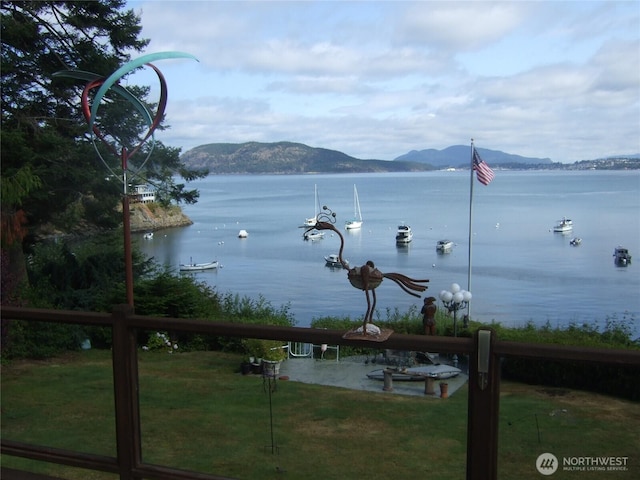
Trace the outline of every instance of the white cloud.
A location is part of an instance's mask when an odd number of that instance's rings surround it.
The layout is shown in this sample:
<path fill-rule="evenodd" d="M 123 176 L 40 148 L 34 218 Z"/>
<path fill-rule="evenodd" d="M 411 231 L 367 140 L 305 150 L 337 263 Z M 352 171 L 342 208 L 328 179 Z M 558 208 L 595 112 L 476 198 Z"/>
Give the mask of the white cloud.
<path fill-rule="evenodd" d="M 496 42 L 517 28 L 522 26 L 522 21 L 526 14 L 528 7 L 526 2 L 464 2 L 443 1 L 439 2 L 419 2 L 414 4 L 406 10 L 405 14 L 395 33 L 397 40 L 401 42 L 420 43 L 432 48 L 436 48 L 454 52 L 459 51 L 475 50 Z"/>
<path fill-rule="evenodd" d="M 172 128 L 158 134 L 165 143 L 187 149 L 206 143 L 289 140 L 342 151 L 359 158 L 392 159 L 413 149 L 441 148 L 475 139 L 478 145 L 528 156 L 549 157 L 556 161 L 573 161 L 612 154 L 640 152 L 640 13 L 635 2 L 596 1 L 588 2 L 479 2 L 473 1 L 371 2 L 285 2 L 195 1 L 131 2 L 129 6 L 142 13 L 143 36 L 152 40 L 148 51 L 180 50 L 196 55 L 201 63 L 170 62 L 158 64 L 169 84 L 167 119 Z M 141 75 L 135 79 L 153 85 L 154 77 Z"/>

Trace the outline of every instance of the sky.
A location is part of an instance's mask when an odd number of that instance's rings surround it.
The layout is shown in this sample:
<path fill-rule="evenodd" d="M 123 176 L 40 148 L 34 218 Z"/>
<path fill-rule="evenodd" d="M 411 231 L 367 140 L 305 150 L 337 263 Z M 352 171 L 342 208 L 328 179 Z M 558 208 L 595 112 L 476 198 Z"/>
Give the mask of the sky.
<path fill-rule="evenodd" d="M 471 1 L 193 1 L 145 0 L 126 3 L 141 18 L 142 36 L 151 40 L 144 53 L 178 51 L 194 55 L 197 59 L 164 59 L 155 63 L 169 84 L 166 123 L 171 127 L 155 136 L 166 145 L 187 151 L 202 144 L 288 141 L 340 151 L 357 158 L 391 160 L 411 151 L 474 143 L 478 147 L 566 163 L 615 155 L 640 153 L 640 1 L 519 1 L 497 2 Z M 128 82 L 151 87 L 151 100 L 158 94 L 158 80 L 148 68 L 128 78 Z"/>

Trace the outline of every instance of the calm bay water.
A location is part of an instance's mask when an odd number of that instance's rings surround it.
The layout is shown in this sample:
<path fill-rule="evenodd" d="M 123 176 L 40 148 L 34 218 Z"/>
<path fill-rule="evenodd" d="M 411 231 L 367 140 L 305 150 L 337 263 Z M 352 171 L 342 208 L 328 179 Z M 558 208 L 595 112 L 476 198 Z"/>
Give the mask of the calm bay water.
<path fill-rule="evenodd" d="M 474 180 L 471 286 L 467 285 L 469 234 L 469 172 L 444 172 L 350 175 L 260 176 L 211 176 L 189 185 L 201 191 L 200 202 L 183 210 L 194 222 L 193 226 L 158 231 L 151 241 L 135 235 L 142 252 L 177 270 L 179 263 L 220 261 L 219 270 L 196 273 L 197 278 L 223 293 L 230 292 L 254 298 L 261 294 L 275 306 L 289 304 L 299 326 L 308 326 L 313 318 L 331 315 L 360 319 L 367 307 L 364 293 L 350 286 L 345 271 L 325 267 L 324 256 L 339 252 L 339 237 L 329 232 L 319 241 L 303 241 L 301 223 L 314 214 L 314 184 L 317 188 L 320 202 L 337 213 L 337 225 L 345 236 L 344 257 L 354 266 L 372 259 L 381 271 L 402 273 L 417 278 L 430 278 L 429 288 L 424 294 L 436 296 L 455 282 L 473 293 L 471 316 L 478 321 L 498 321 L 506 325 L 521 325 L 528 321 L 541 325 L 549 321 L 553 326 L 585 322 L 602 326 L 606 318 L 629 318 L 640 319 L 640 172 L 592 171 L 568 172 L 498 172 L 494 181 L 486 187 Z M 405 311 L 412 305 L 421 306 L 422 300 L 406 294 L 389 279 L 377 289 L 377 308 L 382 314 L 388 308 Z M 360 230 L 344 231 L 344 222 L 353 216 L 353 184 L 357 185 L 364 223 Z M 403 223 L 412 227 L 415 238 L 407 248 L 395 246 L 396 228 Z M 620 244 L 629 249 L 635 262 L 626 267 L 617 267 L 613 261 L 613 249 Z M 573 219 L 574 231 L 566 235 L 551 232 L 553 225 L 564 216 Z M 451 254 L 437 254 L 436 241 L 447 238 L 456 243 Z M 577 248 L 568 243 L 574 235 L 583 239 Z M 239 229 L 248 230 L 248 238 L 238 239 Z"/>

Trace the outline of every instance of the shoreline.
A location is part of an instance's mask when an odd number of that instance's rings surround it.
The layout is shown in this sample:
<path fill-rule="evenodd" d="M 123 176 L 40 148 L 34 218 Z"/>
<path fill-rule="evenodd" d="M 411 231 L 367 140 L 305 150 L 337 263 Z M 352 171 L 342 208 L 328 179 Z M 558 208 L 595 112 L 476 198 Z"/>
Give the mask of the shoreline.
<path fill-rule="evenodd" d="M 189 217 L 184 214 L 179 206 L 171 206 L 166 208 L 156 203 L 147 204 L 139 203 L 131 204 L 130 211 L 130 224 L 132 233 L 151 232 L 167 228 L 188 226 L 194 223 Z"/>

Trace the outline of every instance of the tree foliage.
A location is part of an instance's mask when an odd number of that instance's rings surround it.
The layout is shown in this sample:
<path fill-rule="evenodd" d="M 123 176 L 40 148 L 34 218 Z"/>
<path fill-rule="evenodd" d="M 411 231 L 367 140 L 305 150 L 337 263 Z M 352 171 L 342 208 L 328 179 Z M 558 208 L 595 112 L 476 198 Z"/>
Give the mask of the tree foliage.
<path fill-rule="evenodd" d="M 28 299 L 31 307 L 93 311 L 109 311 L 112 304 L 125 303 L 125 274 L 123 248 L 121 232 L 114 231 L 110 234 L 87 238 L 80 238 L 76 241 L 69 240 L 54 242 L 42 242 L 35 246 L 33 252 L 29 257 L 27 272 L 30 280 L 29 285 L 23 296 Z M 152 262 L 144 258 L 136 249 L 133 255 L 133 269 L 134 279 L 142 278 L 154 270 Z"/>
<path fill-rule="evenodd" d="M 118 231 L 98 237 L 82 238 L 77 241 L 41 242 L 35 249 L 28 263 L 28 274 L 31 280 L 21 295 L 31 307 L 100 312 L 111 312 L 114 305 L 125 303 L 126 293 L 121 239 Z M 252 299 L 229 293 L 222 295 L 193 275 L 183 275 L 165 267 L 158 266 L 135 249 L 134 254 L 134 293 L 136 314 L 158 317 L 195 318 L 227 322 L 291 326 L 295 324 L 288 305 L 276 308 L 264 298 Z M 110 348 L 112 340 L 110 328 L 17 321 L 3 324 L 1 358 L 8 359 L 23 357 L 44 358 L 67 351 L 80 349 L 83 342 L 88 338 L 93 348 Z M 241 339 L 216 335 L 194 334 L 170 331 L 171 338 L 179 343 L 181 350 L 219 350 L 242 351 Z M 138 331 L 139 345 L 146 345 L 156 332 Z"/>
<path fill-rule="evenodd" d="M 88 224 L 107 229 L 117 224 L 117 214 L 114 208 L 123 190 L 121 181 L 105 181 L 108 171 L 99 159 L 89 139 L 88 130 L 80 105 L 83 82 L 68 78 L 58 78 L 53 74 L 65 70 L 82 70 L 107 77 L 148 45 L 149 40 L 140 38 L 141 31 L 140 18 L 131 10 L 126 10 L 124 0 L 101 0 L 97 1 L 3 1 L 1 5 L 2 151 L 2 183 L 12 179 L 14 192 L 26 192 L 22 195 L 2 195 L 2 209 L 12 213 L 23 212 L 31 232 L 47 222 L 66 231 L 71 228 L 86 230 Z M 163 190 L 160 195 L 164 201 L 195 202 L 198 194 L 174 183 L 174 175 L 181 175 L 190 180 L 199 175 L 185 168 L 179 160 L 180 149 L 166 147 L 158 142 L 142 176 Z M 100 109 L 100 126 L 125 145 L 136 144 L 147 127 L 125 101 L 107 94 Z M 126 87 L 154 111 L 147 98 L 149 87 Z M 102 158 L 117 165 L 121 159 L 104 150 Z M 91 207 L 91 218 L 84 213 L 87 205 Z"/>
<path fill-rule="evenodd" d="M 121 159 L 98 141 L 93 145 L 81 107 L 81 100 L 84 82 L 55 74 L 62 71 L 84 71 L 107 77 L 146 48 L 150 40 L 141 38 L 140 18 L 121 0 L 91 1 L 1 1 L 1 121 L 2 247 L 10 269 L 3 269 L 2 275 L 12 275 L 17 281 L 3 282 L 3 286 L 20 284 L 25 275 L 23 251 L 31 252 L 31 247 L 41 236 L 55 232 L 85 234 L 121 226 L 121 218 L 116 207 L 122 197 L 124 175 L 114 179 L 99 157 L 114 171 L 119 171 Z M 207 174 L 186 168 L 179 159 L 180 149 L 167 147 L 156 141 L 154 150 L 138 179 L 128 178 L 133 183 L 152 183 L 158 190 L 157 197 L 164 204 L 175 202 L 196 203 L 199 192 L 187 189 L 184 183 Z M 118 95 L 108 93 L 100 104 L 99 125 L 117 152 L 123 147 L 139 144 L 148 126 L 134 108 Z M 148 97 L 150 87 L 133 85 L 125 88 L 153 112 L 155 107 Z M 144 159 L 151 146 L 146 143 L 138 154 Z M 3 300 L 14 296 L 3 290 Z"/>

